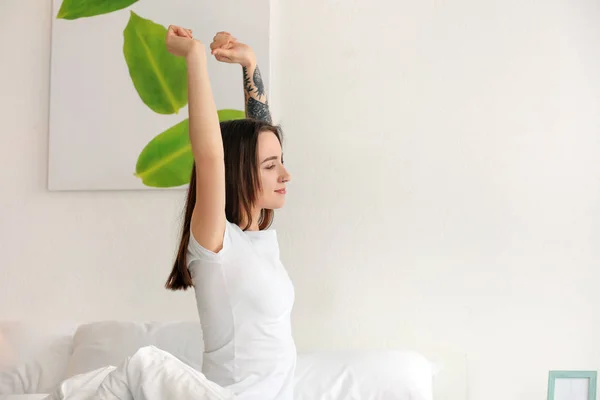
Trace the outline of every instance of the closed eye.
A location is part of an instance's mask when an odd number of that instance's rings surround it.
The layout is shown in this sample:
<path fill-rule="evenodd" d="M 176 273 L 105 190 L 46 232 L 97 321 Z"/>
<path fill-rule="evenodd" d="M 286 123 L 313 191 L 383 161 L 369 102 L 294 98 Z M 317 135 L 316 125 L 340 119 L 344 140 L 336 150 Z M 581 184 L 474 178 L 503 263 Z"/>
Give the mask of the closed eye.
<path fill-rule="evenodd" d="M 271 156 L 269 157 L 268 157 L 263 160 L 262 160 L 261 164 L 263 164 L 269 161 L 275 161 L 279 159 L 279 157 L 275 156 Z M 283 153 L 281 156 L 281 163 L 284 164 L 283 157 Z"/>

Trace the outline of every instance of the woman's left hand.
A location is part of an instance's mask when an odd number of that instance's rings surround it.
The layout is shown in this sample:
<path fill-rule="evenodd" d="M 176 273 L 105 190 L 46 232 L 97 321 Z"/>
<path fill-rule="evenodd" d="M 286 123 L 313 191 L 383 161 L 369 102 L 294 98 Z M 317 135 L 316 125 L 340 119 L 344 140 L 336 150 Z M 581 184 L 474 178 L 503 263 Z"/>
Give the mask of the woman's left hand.
<path fill-rule="evenodd" d="M 220 32 L 215 35 L 210 46 L 212 55 L 214 55 L 217 60 L 221 62 L 232 63 L 236 63 L 246 67 L 252 66 L 256 61 L 254 52 L 249 45 L 239 42 L 229 32 Z"/>

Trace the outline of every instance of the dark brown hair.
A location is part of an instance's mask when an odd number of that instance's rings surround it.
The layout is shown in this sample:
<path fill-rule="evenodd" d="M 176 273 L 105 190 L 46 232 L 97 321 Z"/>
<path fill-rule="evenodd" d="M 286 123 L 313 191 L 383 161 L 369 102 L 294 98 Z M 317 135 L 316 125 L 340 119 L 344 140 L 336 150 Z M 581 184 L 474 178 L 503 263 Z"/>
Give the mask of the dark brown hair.
<path fill-rule="evenodd" d="M 280 128 L 259 120 L 247 119 L 224 121 L 220 125 L 224 151 L 226 200 L 225 205 L 225 212 L 227 220 L 232 223 L 239 225 L 243 230 L 247 230 L 253 222 L 251 212 L 261 188 L 257 158 L 258 140 L 259 134 L 264 131 L 271 131 L 276 135 L 280 143 L 282 143 L 282 134 Z M 195 162 L 192 168 L 191 175 L 184 212 L 180 243 L 175 261 L 171 272 L 164 287 L 171 290 L 184 290 L 193 285 L 187 264 L 186 252 L 190 236 L 191 220 L 196 201 L 196 173 Z M 272 223 L 274 212 L 270 209 L 262 209 L 260 214 L 258 223 L 261 230 L 268 228 Z M 245 226 L 240 226 L 245 221 Z"/>

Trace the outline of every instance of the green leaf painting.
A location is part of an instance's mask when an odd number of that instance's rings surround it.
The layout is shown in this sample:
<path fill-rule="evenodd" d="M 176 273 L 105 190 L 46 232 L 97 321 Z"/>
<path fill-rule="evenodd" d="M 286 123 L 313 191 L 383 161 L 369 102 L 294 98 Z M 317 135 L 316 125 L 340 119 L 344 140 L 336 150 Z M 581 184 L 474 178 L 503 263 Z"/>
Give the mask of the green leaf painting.
<path fill-rule="evenodd" d="M 188 104 L 187 70 L 186 62 L 183 57 L 177 57 L 168 52 L 165 43 L 167 29 L 162 25 L 142 17 L 130 10 L 128 21 L 123 31 L 123 53 L 126 67 L 134 87 L 142 102 L 152 111 L 159 114 L 176 114 Z M 156 136 L 146 144 L 138 156 L 134 174 L 145 186 L 160 188 L 178 187 L 189 183 L 194 161 L 189 138 L 189 120 L 185 119 Z M 126 8 L 139 0 L 63 0 L 57 15 L 58 19 L 70 20 L 104 14 Z M 218 111 L 219 122 L 246 118 L 244 111 L 232 109 L 223 109 Z"/>
<path fill-rule="evenodd" d="M 133 84 L 143 102 L 156 113 L 163 114 L 174 114 L 187 104 L 187 75 L 186 62 L 183 57 L 177 57 L 168 52 L 165 43 L 167 29 L 163 26 L 142 17 L 131 11 L 129 21 L 123 32 L 124 37 L 123 52 Z"/>
<path fill-rule="evenodd" d="M 143 184 L 147 186 L 163 188 L 180 186 L 189 183 L 190 176 L 193 163 L 193 156 L 189 136 L 189 120 L 186 119 L 153 138 L 144 148 L 138 158 L 135 175 L 142 180 Z M 228 109 L 218 110 L 219 121 L 224 121 L 245 118 L 244 111 Z"/>
<path fill-rule="evenodd" d="M 71 20 L 105 14 L 125 8 L 138 1 L 139 0 L 63 0 L 60 8 L 57 14 L 56 18 L 61 19 Z"/>
<path fill-rule="evenodd" d="M 183 185 L 189 182 L 193 161 L 188 131 L 189 127 L 189 120 L 186 119 L 153 138 L 142 151 L 138 158 L 135 175 L 147 186 L 156 187 L 171 187 Z"/>

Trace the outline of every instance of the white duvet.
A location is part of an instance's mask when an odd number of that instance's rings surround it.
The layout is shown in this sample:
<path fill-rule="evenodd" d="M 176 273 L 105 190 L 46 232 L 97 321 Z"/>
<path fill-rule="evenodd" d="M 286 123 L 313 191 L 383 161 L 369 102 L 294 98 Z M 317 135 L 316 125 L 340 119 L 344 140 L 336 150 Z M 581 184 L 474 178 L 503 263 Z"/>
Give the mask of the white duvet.
<path fill-rule="evenodd" d="M 93 399 L 128 400 L 156 400 L 193 398 L 197 400 L 231 400 L 236 399 L 232 392 L 210 381 L 200 372 L 187 365 L 169 353 L 152 346 L 141 347 L 134 355 L 128 357 L 120 366 L 108 366 L 86 373 L 74 376 L 62 382 L 56 390 L 43 400 L 89 400 Z"/>

